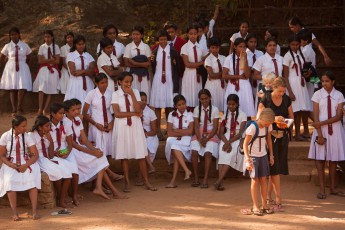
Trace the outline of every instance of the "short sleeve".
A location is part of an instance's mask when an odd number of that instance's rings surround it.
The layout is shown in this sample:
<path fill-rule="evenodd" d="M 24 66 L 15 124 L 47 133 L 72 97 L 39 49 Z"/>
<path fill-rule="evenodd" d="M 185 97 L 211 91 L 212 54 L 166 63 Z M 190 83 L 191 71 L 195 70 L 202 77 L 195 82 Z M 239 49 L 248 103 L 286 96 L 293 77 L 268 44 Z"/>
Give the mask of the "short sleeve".
<path fill-rule="evenodd" d="M 150 118 L 150 121 L 154 121 L 157 120 L 157 117 L 155 113 L 152 109 L 148 108 L 150 109 L 150 116 L 149 114 Z"/>
<path fill-rule="evenodd" d="M 145 46 L 145 55 L 149 58 L 151 55 L 151 51 L 148 45 L 146 43 Z"/>
<path fill-rule="evenodd" d="M 168 116 L 168 121 L 166 122 L 170 123 L 173 123 L 173 118 L 172 113 L 174 112 L 170 112 Z"/>
<path fill-rule="evenodd" d="M 9 44 L 6 44 L 3 48 L 1 52 L 3 55 L 8 56 L 8 48 Z"/>
<path fill-rule="evenodd" d="M 313 95 L 311 99 L 313 102 L 319 103 L 321 98 L 320 97 L 321 94 L 319 89 L 318 91 L 316 91 Z"/>
<path fill-rule="evenodd" d="M 66 136 L 69 136 L 73 134 L 72 125 L 72 123 L 70 122 L 66 122 L 64 123 L 64 127 L 66 134 Z"/>
<path fill-rule="evenodd" d="M 194 108 L 193 115 L 194 118 L 198 118 L 199 116 L 199 106 L 198 106 Z"/>
<path fill-rule="evenodd" d="M 119 96 L 117 92 L 113 92 L 112 97 L 111 104 L 119 104 Z"/>
<path fill-rule="evenodd" d="M 194 122 L 193 113 L 189 112 L 189 120 L 188 118 L 189 122 L 189 123 Z"/>
<path fill-rule="evenodd" d="M 28 147 L 34 146 L 35 144 L 35 142 L 31 136 L 26 133 L 24 134 L 25 140 L 25 141 Z"/>
<path fill-rule="evenodd" d="M 205 68 L 208 67 L 212 67 L 212 63 L 211 56 L 208 56 L 205 60 L 204 64 Z"/>
<path fill-rule="evenodd" d="M 261 72 L 263 60 L 265 58 L 264 55 L 260 57 L 259 57 L 252 67 L 254 69 L 260 72 Z"/>
<path fill-rule="evenodd" d="M 217 119 L 221 117 L 220 116 L 219 109 L 217 107 L 213 106 L 212 109 L 212 115 L 213 119 Z"/>
<path fill-rule="evenodd" d="M 343 103 L 344 103 L 344 95 L 340 92 L 338 90 L 338 97 L 337 95 L 338 103 L 337 101 L 338 104 Z"/>
<path fill-rule="evenodd" d="M 44 49 L 43 46 L 40 46 L 39 48 L 38 55 L 43 55 L 41 56 L 45 55 L 42 53 L 44 53 Z"/>
<path fill-rule="evenodd" d="M 32 53 L 32 51 L 28 44 L 24 43 L 24 45 L 26 49 L 26 55 L 28 55 Z"/>
<path fill-rule="evenodd" d="M 119 66 L 120 64 L 120 63 L 117 58 L 116 56 L 112 55 L 112 59 L 113 65 L 115 68 Z"/>
<path fill-rule="evenodd" d="M 98 56 L 98 54 L 100 50 L 100 44 L 97 45 L 96 53 Z"/>
<path fill-rule="evenodd" d="M 58 45 L 56 43 L 55 46 L 55 55 L 60 55 L 61 53 L 61 51 Z"/>
<path fill-rule="evenodd" d="M 6 132 L 1 136 L 0 141 L 0 146 L 6 146 L 7 144 L 7 140 L 8 132 Z"/>
<path fill-rule="evenodd" d="M 254 136 L 256 132 L 256 128 L 254 124 L 252 124 L 246 129 L 245 134 L 247 135 Z"/>
<path fill-rule="evenodd" d="M 66 63 L 71 62 L 75 63 L 73 62 L 75 62 L 73 58 L 73 53 L 68 53 L 66 59 Z"/>
<path fill-rule="evenodd" d="M 128 44 L 125 48 L 124 55 L 125 58 L 131 58 L 130 48 L 131 44 L 132 43 Z"/>
<path fill-rule="evenodd" d="M 283 65 L 287 66 L 288 68 L 290 66 L 291 56 L 289 52 L 287 53 L 286 53 L 283 59 Z"/>
<path fill-rule="evenodd" d="M 230 40 L 233 44 L 236 38 L 236 33 L 235 33 L 231 36 Z"/>
<path fill-rule="evenodd" d="M 91 105 L 92 101 L 92 98 L 94 94 L 94 90 L 90 90 L 92 91 L 89 91 L 87 95 L 86 94 L 85 103 L 86 103 L 90 105 Z"/>
<path fill-rule="evenodd" d="M 95 61 L 93 57 L 88 53 L 85 53 L 86 56 L 89 61 L 89 63 L 94 62 Z"/>
<path fill-rule="evenodd" d="M 106 59 L 104 58 L 105 56 L 104 55 L 100 55 L 97 61 L 97 65 L 101 67 L 106 66 L 108 65 Z"/>
<path fill-rule="evenodd" d="M 182 46 L 181 51 L 181 55 L 187 55 L 188 57 L 188 49 L 187 42 L 186 44 Z"/>
<path fill-rule="evenodd" d="M 228 55 L 225 60 L 224 63 L 223 68 L 226 68 L 230 70 L 230 55 Z"/>
<path fill-rule="evenodd" d="M 237 120 L 240 125 L 242 122 L 246 122 L 247 120 L 247 115 L 243 112 L 241 112 Z"/>

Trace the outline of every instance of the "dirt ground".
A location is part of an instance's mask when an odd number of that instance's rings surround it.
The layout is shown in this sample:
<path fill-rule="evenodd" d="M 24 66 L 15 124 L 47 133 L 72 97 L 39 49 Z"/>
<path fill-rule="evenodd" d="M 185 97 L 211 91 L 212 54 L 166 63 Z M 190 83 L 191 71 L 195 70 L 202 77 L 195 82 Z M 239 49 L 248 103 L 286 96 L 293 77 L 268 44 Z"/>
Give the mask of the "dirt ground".
<path fill-rule="evenodd" d="M 130 198 L 125 200 L 115 200 L 107 201 L 93 195 L 89 190 L 87 185 L 80 186 L 80 194 L 85 197 L 80 206 L 70 210 L 74 213 L 70 216 L 51 216 L 50 213 L 60 208 L 39 210 L 41 219 L 34 221 L 26 217 L 31 211 L 29 207 L 19 207 L 19 213 L 22 221 L 16 222 L 10 221 L 11 211 L 8 207 L 0 208 L 0 229 L 138 229 L 260 229 L 264 227 L 268 229 L 344 229 L 345 223 L 345 198 L 328 195 L 326 200 L 317 200 L 316 195 L 319 188 L 310 182 L 301 182 L 293 181 L 288 177 L 282 178 L 282 191 L 285 211 L 261 217 L 251 216 L 245 216 L 240 213 L 240 208 L 250 208 L 251 204 L 250 189 L 250 180 L 229 178 L 225 182 L 226 191 L 217 191 L 211 186 L 216 178 L 210 178 L 208 189 L 192 188 L 189 181 L 183 181 L 182 172 L 178 179 L 178 189 L 167 189 L 163 187 L 169 182 L 169 175 L 151 175 L 151 182 L 160 189 L 156 192 L 147 191 L 142 187 L 132 186 L 132 191 L 128 194 Z M 1 114 L 0 134 L 9 129 L 11 118 L 6 114 Z M 28 129 L 33 124 L 34 114 L 26 114 L 29 120 Z M 115 186 L 120 190 L 123 186 L 122 182 L 116 182 Z M 134 184 L 134 177 L 131 183 Z M 345 187 L 339 189 L 345 190 Z"/>

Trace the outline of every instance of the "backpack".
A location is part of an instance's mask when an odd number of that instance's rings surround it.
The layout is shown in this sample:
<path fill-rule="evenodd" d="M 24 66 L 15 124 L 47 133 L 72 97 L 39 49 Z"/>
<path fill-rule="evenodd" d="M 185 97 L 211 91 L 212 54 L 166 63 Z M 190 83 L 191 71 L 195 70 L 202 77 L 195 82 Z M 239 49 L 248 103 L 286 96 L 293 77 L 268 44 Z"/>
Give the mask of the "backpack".
<path fill-rule="evenodd" d="M 256 130 L 254 135 L 250 141 L 248 145 L 250 146 L 249 149 L 249 155 L 251 152 L 252 146 L 254 142 L 257 138 L 267 138 L 268 131 L 268 127 L 266 127 L 266 132 L 264 136 L 258 136 L 259 134 L 259 129 L 258 124 L 253 120 L 249 120 L 251 121 L 247 121 L 243 131 L 241 135 L 238 147 L 238 152 L 242 155 L 244 155 L 244 149 L 243 144 L 244 146 L 244 140 L 246 135 L 245 134 L 246 129 L 252 124 L 254 125 Z"/>

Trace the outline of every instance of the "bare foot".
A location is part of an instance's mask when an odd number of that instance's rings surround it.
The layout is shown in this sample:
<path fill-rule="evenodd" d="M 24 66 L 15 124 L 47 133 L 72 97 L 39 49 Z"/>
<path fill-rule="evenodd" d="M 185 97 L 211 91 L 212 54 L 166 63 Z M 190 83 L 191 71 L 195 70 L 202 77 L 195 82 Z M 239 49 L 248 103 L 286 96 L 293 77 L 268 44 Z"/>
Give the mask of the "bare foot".
<path fill-rule="evenodd" d="M 171 183 L 167 185 L 166 184 L 165 188 L 177 188 L 177 185 L 173 183 Z"/>
<path fill-rule="evenodd" d="M 117 193 L 111 197 L 114 199 L 128 199 L 129 197 L 124 194 L 120 193 Z"/>
<path fill-rule="evenodd" d="M 30 217 L 31 219 L 36 220 L 40 219 L 40 217 L 37 213 L 35 214 L 34 214 L 31 216 Z"/>
<path fill-rule="evenodd" d="M 73 199 L 72 197 L 72 202 L 75 206 L 79 206 L 80 204 L 77 198 L 78 197 L 74 197 Z"/>
<path fill-rule="evenodd" d="M 148 183 L 146 184 L 145 185 L 146 189 L 152 191 L 157 191 L 158 189 L 149 183 Z"/>
<path fill-rule="evenodd" d="M 13 221 L 20 221 L 20 219 L 18 215 L 18 214 L 12 216 Z"/>
<path fill-rule="evenodd" d="M 184 180 L 186 180 L 190 179 L 190 177 L 192 173 L 189 169 L 185 174 L 185 176 Z"/>
<path fill-rule="evenodd" d="M 65 209 L 68 208 L 74 208 L 74 205 L 73 207 L 72 202 L 67 202 L 69 203 L 64 202 L 61 202 L 57 203 L 57 206 Z"/>
<path fill-rule="evenodd" d="M 109 200 L 110 199 L 109 196 L 108 196 L 104 193 L 102 189 L 94 189 L 93 192 L 93 194 L 97 195 L 105 199 Z"/>

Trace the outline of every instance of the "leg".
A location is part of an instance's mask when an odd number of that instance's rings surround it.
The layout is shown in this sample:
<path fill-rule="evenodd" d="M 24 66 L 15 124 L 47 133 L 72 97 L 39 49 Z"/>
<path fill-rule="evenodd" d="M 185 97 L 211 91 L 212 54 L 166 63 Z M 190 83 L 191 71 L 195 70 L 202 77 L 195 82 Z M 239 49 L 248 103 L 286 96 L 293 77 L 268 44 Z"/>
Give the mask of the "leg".
<path fill-rule="evenodd" d="M 43 107 L 44 95 L 45 94 L 41 91 L 38 92 L 39 107 L 37 114 L 38 115 L 42 115 Z"/>
<path fill-rule="evenodd" d="M 12 114 L 15 114 L 17 112 L 16 103 L 16 97 L 15 99 L 16 95 L 16 91 L 18 90 L 10 90 L 10 100 L 12 108 Z"/>
<path fill-rule="evenodd" d="M 29 195 L 32 207 L 32 217 L 35 221 L 36 220 L 39 218 L 37 214 L 37 202 L 38 192 L 37 188 L 33 188 L 29 190 Z"/>
<path fill-rule="evenodd" d="M 330 192 L 333 193 L 337 193 L 336 188 L 335 182 L 336 180 L 336 170 L 337 164 L 338 162 L 333 161 L 329 161 L 329 169 L 330 185 Z"/>
<path fill-rule="evenodd" d="M 122 159 L 121 162 L 124 173 L 125 185 L 124 190 L 122 191 L 127 192 L 131 191 L 129 189 L 130 182 L 129 179 L 129 163 L 128 159 Z"/>
<path fill-rule="evenodd" d="M 25 93 L 25 90 L 18 90 L 18 101 L 17 106 L 18 112 L 22 113 L 23 111 L 21 106 L 22 104 Z"/>
<path fill-rule="evenodd" d="M 157 126 L 157 134 L 160 139 L 162 137 L 161 128 L 161 110 L 163 109 L 159 108 L 157 108 L 156 107 L 155 112 L 157 118 L 156 122 Z"/>
<path fill-rule="evenodd" d="M 54 180 L 54 185 L 56 193 L 56 203 L 59 207 L 60 202 L 61 190 L 62 183 L 62 179 L 59 180 L 55 181 Z"/>
<path fill-rule="evenodd" d="M 73 203 L 75 206 L 79 206 L 80 202 L 79 204 L 78 197 L 78 187 L 79 175 L 77 174 L 72 174 L 72 197 Z"/>
<path fill-rule="evenodd" d="M 294 119 L 295 129 L 295 140 L 297 141 L 301 141 L 302 139 L 302 137 L 300 135 L 300 131 L 301 115 L 301 111 L 297 111 L 299 112 L 295 112 L 294 115 L 295 121 Z"/>
<path fill-rule="evenodd" d="M 208 177 L 212 161 L 212 154 L 210 152 L 206 152 L 204 156 L 205 158 L 205 172 L 203 182 L 203 184 L 205 187 L 208 183 Z"/>
<path fill-rule="evenodd" d="M 325 183 L 324 185 L 325 177 L 324 169 L 325 165 L 325 161 L 321 161 L 317 160 L 316 163 L 316 165 L 318 173 L 319 180 L 320 186 L 320 193 L 324 195 L 325 195 Z"/>
<path fill-rule="evenodd" d="M 66 179 L 62 179 L 62 184 L 60 192 L 59 201 L 59 206 L 63 208 L 67 208 L 72 206 L 67 205 L 66 200 L 67 193 L 71 183 L 71 178 L 64 178 Z"/>
<path fill-rule="evenodd" d="M 18 221 L 19 219 L 17 211 L 17 193 L 14 191 L 8 191 L 7 194 L 9 201 L 12 211 L 13 215 L 13 219 L 14 221 Z"/>
<path fill-rule="evenodd" d="M 107 186 L 112 192 L 113 194 L 113 198 L 120 199 L 122 199 L 129 198 L 119 192 L 114 186 L 111 181 L 108 175 L 106 174 L 108 173 L 104 173 L 103 176 L 103 180 L 104 182 Z"/>
<path fill-rule="evenodd" d="M 227 173 L 230 167 L 229 165 L 219 165 L 219 177 L 217 181 L 215 182 L 215 186 L 217 190 L 222 190 L 224 189 L 223 184 L 223 180 Z"/>
<path fill-rule="evenodd" d="M 192 184 L 193 187 L 199 186 L 200 182 L 199 184 L 198 169 L 198 165 L 199 155 L 197 151 L 193 150 L 192 151 L 192 164 L 194 176 L 194 182 Z"/>
<path fill-rule="evenodd" d="M 280 175 L 273 175 L 272 174 L 271 179 L 273 185 L 273 189 L 275 193 L 276 200 L 276 204 L 278 205 L 281 204 L 281 197 L 280 180 Z"/>
<path fill-rule="evenodd" d="M 172 150 L 172 154 L 174 155 L 176 161 L 178 161 L 178 162 L 181 166 L 185 172 L 185 176 L 184 180 L 188 180 L 190 177 L 190 176 L 192 173 L 188 168 L 185 162 L 184 157 L 181 151 L 176 150 Z"/>
<path fill-rule="evenodd" d="M 99 196 L 105 199 L 110 199 L 104 192 L 102 188 L 102 183 L 105 172 L 105 169 L 102 169 L 102 170 L 98 172 L 96 179 L 96 186 L 94 190 L 93 191 L 94 194 Z"/>
<path fill-rule="evenodd" d="M 150 156 L 150 152 L 145 158 L 146 163 L 149 169 L 148 173 L 150 174 L 155 172 L 155 169 L 151 161 Z"/>
<path fill-rule="evenodd" d="M 266 198 L 267 190 L 267 184 L 266 177 L 261 177 L 259 178 L 260 186 L 261 197 L 262 207 L 263 209 L 267 209 L 267 206 L 265 198 Z"/>
<path fill-rule="evenodd" d="M 139 162 L 139 166 L 140 172 L 144 180 L 144 183 L 147 189 L 153 191 L 157 191 L 157 187 L 156 189 L 153 185 L 151 185 L 148 179 L 148 175 L 147 170 L 145 159 L 140 159 L 138 160 Z"/>
<path fill-rule="evenodd" d="M 125 177 L 122 175 L 120 175 L 112 171 L 111 170 L 109 167 L 106 169 L 106 172 L 111 180 L 113 181 L 117 181 L 122 179 Z"/>
<path fill-rule="evenodd" d="M 43 110 L 43 114 L 45 115 L 48 114 L 47 111 L 49 107 L 51 99 L 51 95 L 49 94 L 47 94 L 46 99 L 45 105 Z"/>
<path fill-rule="evenodd" d="M 308 117 L 309 111 L 303 111 L 302 114 L 302 121 L 304 129 L 303 136 L 303 137 L 310 138 L 310 136 L 308 126 Z"/>
<path fill-rule="evenodd" d="M 176 183 L 175 183 L 178 172 L 179 164 L 177 160 L 174 161 L 173 170 L 173 176 L 170 182 L 166 187 L 167 188 L 175 188 L 177 187 Z"/>
<path fill-rule="evenodd" d="M 252 178 L 251 181 L 251 193 L 253 205 L 253 211 L 259 211 L 258 196 L 258 190 L 259 182 L 259 178 Z"/>
<path fill-rule="evenodd" d="M 275 204 L 275 202 L 272 198 L 273 185 L 272 182 L 271 176 L 269 176 L 269 179 L 267 185 L 267 192 L 266 199 L 267 203 L 271 204 Z"/>

